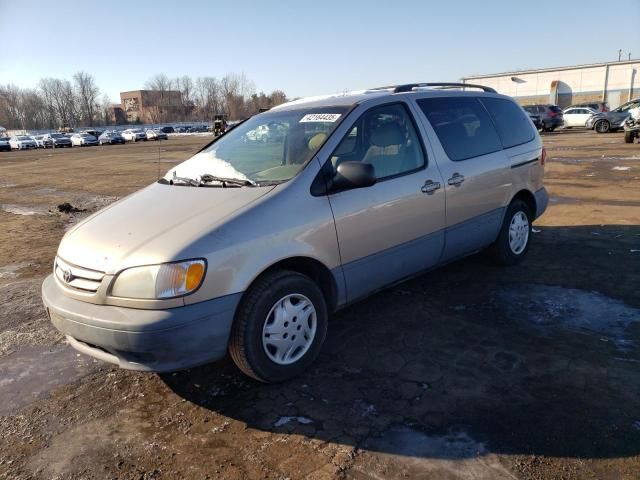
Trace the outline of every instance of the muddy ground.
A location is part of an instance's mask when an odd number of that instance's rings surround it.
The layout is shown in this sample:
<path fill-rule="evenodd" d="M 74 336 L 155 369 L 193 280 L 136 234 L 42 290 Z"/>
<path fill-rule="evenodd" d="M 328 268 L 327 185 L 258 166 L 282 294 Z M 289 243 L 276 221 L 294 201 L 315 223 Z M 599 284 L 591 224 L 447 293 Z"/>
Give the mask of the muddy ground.
<path fill-rule="evenodd" d="M 546 167 L 546 184 L 552 196 L 549 210 L 535 225 L 530 255 L 522 265 L 506 269 L 494 266 L 482 253 L 405 283 L 340 312 L 333 316 L 325 348 L 312 370 L 287 384 L 264 386 L 242 376 L 228 359 L 190 371 L 161 375 L 123 371 L 75 353 L 51 327 L 39 300 L 39 286 L 51 268 L 57 245 L 66 228 L 81 217 L 155 180 L 157 175 L 202 147 L 206 137 L 175 137 L 166 142 L 0 154 L 0 478 L 17 479 L 170 479 L 179 478 L 370 479 L 415 478 L 460 479 L 640 479 L 640 145 L 624 145 L 621 134 L 600 135 L 572 130 L 543 136 L 551 158 Z M 59 213 L 56 207 L 64 201 L 85 212 Z"/>

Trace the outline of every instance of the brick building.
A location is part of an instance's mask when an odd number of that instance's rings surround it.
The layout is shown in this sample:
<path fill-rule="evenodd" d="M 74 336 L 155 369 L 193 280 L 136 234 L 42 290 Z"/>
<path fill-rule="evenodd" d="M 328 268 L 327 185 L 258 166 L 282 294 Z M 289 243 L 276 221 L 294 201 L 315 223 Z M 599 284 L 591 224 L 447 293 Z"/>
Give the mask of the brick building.
<path fill-rule="evenodd" d="M 127 123 L 133 123 L 137 122 L 148 123 L 161 123 L 178 120 L 184 113 L 180 91 L 174 91 L 139 90 L 135 91 L 120 92 L 121 102 L 121 108 L 126 118 Z"/>

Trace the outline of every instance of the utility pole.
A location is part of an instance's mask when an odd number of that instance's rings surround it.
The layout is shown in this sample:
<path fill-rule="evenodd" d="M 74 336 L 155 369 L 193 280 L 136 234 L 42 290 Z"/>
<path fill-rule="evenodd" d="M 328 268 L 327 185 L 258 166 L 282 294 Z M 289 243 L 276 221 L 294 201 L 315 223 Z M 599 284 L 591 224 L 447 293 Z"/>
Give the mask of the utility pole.
<path fill-rule="evenodd" d="M 628 55 L 628 60 L 631 60 L 631 52 L 629 52 Z"/>
<path fill-rule="evenodd" d="M 622 51 L 620 48 L 618 53 L 619 53 L 618 61 L 620 62 L 621 61 L 621 57 Z"/>

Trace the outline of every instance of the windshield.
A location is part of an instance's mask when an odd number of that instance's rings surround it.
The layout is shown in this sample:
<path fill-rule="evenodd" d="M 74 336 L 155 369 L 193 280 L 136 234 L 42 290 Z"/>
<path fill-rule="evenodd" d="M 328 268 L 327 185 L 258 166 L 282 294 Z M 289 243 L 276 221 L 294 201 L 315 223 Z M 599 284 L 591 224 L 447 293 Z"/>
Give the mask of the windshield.
<path fill-rule="evenodd" d="M 53 138 L 67 138 L 64 135 L 60 134 L 50 134 L 50 137 Z"/>
<path fill-rule="evenodd" d="M 621 106 L 616 110 L 620 112 L 625 112 L 640 105 L 640 103 L 633 101 L 635 102 L 630 102 Z"/>
<path fill-rule="evenodd" d="M 27 136 L 16 136 L 17 140 L 31 140 L 31 138 Z"/>
<path fill-rule="evenodd" d="M 197 180 L 206 175 L 252 181 L 259 184 L 269 182 L 277 183 L 289 180 L 297 174 L 312 157 L 339 123 L 348 110 L 347 106 L 323 107 L 284 111 L 270 111 L 255 116 L 239 125 L 201 152 L 169 171 L 165 177 L 168 182 L 175 176 Z"/>

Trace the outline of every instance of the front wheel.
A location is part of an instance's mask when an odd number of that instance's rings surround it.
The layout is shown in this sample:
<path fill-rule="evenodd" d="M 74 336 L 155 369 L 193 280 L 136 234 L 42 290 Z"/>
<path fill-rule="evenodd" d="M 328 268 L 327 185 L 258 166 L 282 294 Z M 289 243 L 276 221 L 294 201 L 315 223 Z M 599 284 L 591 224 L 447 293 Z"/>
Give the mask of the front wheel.
<path fill-rule="evenodd" d="M 497 239 L 492 248 L 495 259 L 502 265 L 516 265 L 522 261 L 528 251 L 531 235 L 532 214 L 527 204 L 521 200 L 515 199 L 508 207 Z"/>
<path fill-rule="evenodd" d="M 607 133 L 610 131 L 611 127 L 610 122 L 606 120 L 601 120 L 596 123 L 594 128 L 597 133 Z"/>
<path fill-rule="evenodd" d="M 328 321 L 327 306 L 321 290 L 309 277 L 295 272 L 283 270 L 266 274 L 256 280 L 247 292 L 237 311 L 229 343 L 229 351 L 233 360 L 240 370 L 257 380 L 268 383 L 285 381 L 300 374 L 309 367 L 318 355 L 326 336 Z"/>

